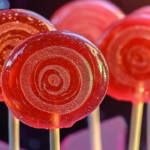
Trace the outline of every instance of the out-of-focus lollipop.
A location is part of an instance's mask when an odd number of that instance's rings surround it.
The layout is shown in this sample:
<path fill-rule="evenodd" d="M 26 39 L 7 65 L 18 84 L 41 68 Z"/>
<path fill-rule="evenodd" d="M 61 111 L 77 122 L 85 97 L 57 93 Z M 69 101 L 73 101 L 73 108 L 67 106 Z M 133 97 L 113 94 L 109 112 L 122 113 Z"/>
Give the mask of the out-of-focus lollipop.
<path fill-rule="evenodd" d="M 54 30 L 54 28 L 52 24 L 47 20 L 41 16 L 33 12 L 27 10 L 19 9 L 9 9 L 11 10 L 6 10 L 0 11 L 0 75 L 1 77 L 1 73 L 2 67 L 7 57 L 13 48 L 23 40 L 28 37 L 34 34 L 51 30 Z M 1 82 L 0 84 L 0 101 L 3 101 L 3 98 L 1 90 Z"/>
<path fill-rule="evenodd" d="M 150 16 L 142 16 L 132 15 L 123 20 L 119 21 L 114 24 L 102 35 L 97 44 L 101 50 L 105 57 L 109 67 L 110 73 L 110 81 L 108 90 L 108 94 L 116 99 L 121 100 L 129 101 L 133 103 L 132 117 L 131 128 L 131 132 L 129 146 L 129 150 L 138 150 L 140 141 L 141 122 L 143 107 L 143 103 L 150 101 L 150 61 Z"/>
<path fill-rule="evenodd" d="M 43 33 L 35 35 L 22 42 L 17 46 L 15 48 L 7 59 L 3 68 L 2 79 L 2 88 L 6 103 L 10 110 L 18 119 L 32 127 L 39 128 L 55 129 L 56 128 L 70 127 L 77 121 L 83 118 L 94 110 L 101 102 L 106 92 L 108 81 L 108 72 L 106 63 L 101 53 L 92 43 L 80 36 L 70 32 L 52 31 L 51 32 Z"/>
<path fill-rule="evenodd" d="M 82 35 L 91 41 L 95 44 L 97 40 L 104 30 L 112 23 L 120 18 L 123 18 L 124 16 L 123 12 L 116 6 L 111 3 L 112 2 L 106 1 L 73 1 L 59 8 L 52 16 L 50 20 L 55 26 L 58 30 L 67 30 Z"/>
<path fill-rule="evenodd" d="M 123 20 L 117 22 L 110 27 L 100 38 L 97 43 L 105 58 L 108 64 L 110 72 L 110 80 L 109 87 L 107 93 L 111 96 L 119 100 L 129 101 L 133 103 L 146 102 L 150 101 L 150 88 L 149 84 L 150 80 L 149 76 L 150 74 L 150 67 L 149 69 L 150 61 L 150 49 L 149 51 L 150 46 L 149 42 L 150 18 L 149 16 L 130 16 Z M 142 92 L 143 97 L 142 99 L 138 99 L 138 92 Z"/>

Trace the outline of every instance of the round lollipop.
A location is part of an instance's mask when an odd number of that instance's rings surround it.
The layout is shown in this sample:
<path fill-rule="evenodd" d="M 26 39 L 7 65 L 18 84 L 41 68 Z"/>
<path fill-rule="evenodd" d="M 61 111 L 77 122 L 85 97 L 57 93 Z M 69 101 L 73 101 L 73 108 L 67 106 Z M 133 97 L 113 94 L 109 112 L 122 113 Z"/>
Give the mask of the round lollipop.
<path fill-rule="evenodd" d="M 98 42 L 99 47 L 104 55 L 108 64 L 110 72 L 110 81 L 108 90 L 107 94 L 119 100 L 129 101 L 133 103 L 133 107 L 132 111 L 130 139 L 129 146 L 129 150 L 138 150 L 139 148 L 140 138 L 141 124 L 143 109 L 143 103 L 150 101 L 150 83 L 149 85 L 150 80 L 149 75 L 150 77 L 150 39 L 150 16 L 138 16 L 134 15 L 122 20 L 117 22 L 110 27 L 101 37 Z"/>
<path fill-rule="evenodd" d="M 8 10 L 0 11 L 0 59 L 0 78 L 3 65 L 7 57 L 14 47 L 18 44 L 23 40 L 32 35 L 37 33 L 52 30 L 54 30 L 54 28 L 51 23 L 41 16 L 33 12 L 27 10 L 17 9 L 12 9 Z M 18 150 L 19 148 L 19 135 L 18 120 L 12 117 L 10 113 L 9 116 L 9 138 L 11 150 L 12 149 Z M 2 95 L 1 86 L 1 82 L 0 85 L 0 101 L 4 101 L 4 99 Z"/>
<path fill-rule="evenodd" d="M 6 103 L 12 113 L 20 120 L 26 124 L 33 127 L 38 128 L 54 129 L 59 128 L 66 128 L 72 126 L 77 121 L 83 118 L 93 111 L 101 102 L 105 94 L 108 83 L 108 71 L 106 63 L 101 53 L 92 43 L 76 34 L 64 31 L 50 31 L 52 32 L 43 33 L 35 35 L 20 43 L 12 52 L 4 64 L 2 75 L 2 88 Z"/>
<path fill-rule="evenodd" d="M 67 30 L 82 35 L 88 39 L 95 44 L 96 44 L 96 42 L 99 37 L 108 26 L 112 23 L 120 18 L 123 18 L 124 16 L 123 12 L 116 6 L 110 2 L 108 1 L 73 1 L 59 8 L 52 16 L 50 20 L 55 26 L 58 30 Z"/>
<path fill-rule="evenodd" d="M 54 28 L 52 24 L 47 20 L 43 17 L 39 15 L 38 14 L 27 10 L 19 9 L 9 9 L 11 10 L 6 10 L 0 11 L 0 57 L 1 55 L 0 64 L 0 75 L 1 77 L 1 73 L 2 67 L 7 57 L 14 47 L 21 42 L 21 41 L 34 34 L 51 30 L 54 30 Z M 3 101 L 3 97 L 2 95 L 1 88 L 0 89 L 0 101 Z M 0 82 L 0 87 L 1 87 L 1 83 Z"/>

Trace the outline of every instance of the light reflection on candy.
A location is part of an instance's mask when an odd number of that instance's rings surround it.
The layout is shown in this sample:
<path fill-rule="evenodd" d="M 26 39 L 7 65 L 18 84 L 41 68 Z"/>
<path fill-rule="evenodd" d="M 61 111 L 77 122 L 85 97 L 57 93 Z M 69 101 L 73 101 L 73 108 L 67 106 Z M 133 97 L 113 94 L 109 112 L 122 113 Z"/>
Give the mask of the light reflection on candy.
<path fill-rule="evenodd" d="M 57 31 L 52 32 L 43 33 L 32 36 L 17 46 L 12 52 L 4 65 L 2 79 L 3 93 L 6 100 L 6 103 L 12 113 L 21 121 L 33 127 L 40 128 L 57 128 L 70 127 L 77 121 L 83 118 L 93 111 L 101 102 L 106 92 L 108 81 L 108 74 L 107 65 L 100 51 L 91 43 L 87 40 L 73 33 Z"/>
<path fill-rule="evenodd" d="M 108 90 L 108 95 L 109 95 L 119 100 L 131 101 L 133 103 L 146 102 L 150 101 L 150 93 L 149 95 L 150 87 L 150 59 L 150 17 L 147 15 L 143 16 L 131 15 L 125 19 L 117 22 L 110 27 L 101 37 L 98 41 L 97 44 L 101 50 L 105 57 L 109 67 L 110 73 L 110 82 Z M 139 100 L 139 93 L 141 93 L 143 98 Z"/>
<path fill-rule="evenodd" d="M 97 40 L 99 37 L 107 27 L 117 20 L 124 17 L 124 13 L 116 6 L 110 2 L 108 1 L 73 1 L 59 8 L 52 16 L 50 20 L 55 26 L 58 30 L 67 30 L 82 35 L 88 39 L 95 44 Z"/>
<path fill-rule="evenodd" d="M 41 32 L 49 31 L 50 30 L 54 30 L 54 28 L 52 24 L 47 20 L 41 16 L 33 12 L 27 10 L 19 9 L 9 9 L 11 10 L 6 10 L 0 11 L 0 77 L 3 64 L 7 57 L 14 47 L 18 44 L 23 40 L 28 37 L 34 34 Z M 0 101 L 3 101 L 3 98 L 1 92 L 1 88 L 0 89 Z M 1 87 L 1 83 L 0 82 L 0 87 Z"/>

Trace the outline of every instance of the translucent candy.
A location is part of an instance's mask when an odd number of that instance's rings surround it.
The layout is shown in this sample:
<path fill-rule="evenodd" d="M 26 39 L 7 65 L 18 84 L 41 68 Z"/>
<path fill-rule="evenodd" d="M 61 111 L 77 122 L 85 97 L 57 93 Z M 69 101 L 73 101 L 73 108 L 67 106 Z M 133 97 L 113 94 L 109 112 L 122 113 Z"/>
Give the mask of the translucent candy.
<path fill-rule="evenodd" d="M 124 13 L 116 6 L 110 2 L 108 1 L 100 1 L 96 0 L 92 1 L 86 1 L 80 0 L 82 1 L 73 1 L 63 6 L 56 11 L 53 15 L 50 20 L 55 26 L 58 30 L 67 30 L 82 35 L 88 39 L 95 44 L 99 37 L 107 27 L 120 18 L 122 18 L 124 17 Z"/>
<path fill-rule="evenodd" d="M 14 47 L 23 40 L 28 37 L 34 34 L 41 32 L 52 30 L 54 30 L 54 28 L 51 23 L 41 16 L 33 12 L 25 10 L 19 9 L 9 9 L 11 10 L 6 10 L 0 11 L 0 76 L 1 78 L 1 73 L 2 67 L 7 57 Z M 3 97 L 1 91 L 1 82 L 0 84 L 0 101 L 3 101 Z"/>
<path fill-rule="evenodd" d="M 6 103 L 12 113 L 21 121 L 30 126 L 37 128 L 57 128 L 70 127 L 78 120 L 82 119 L 94 110 L 101 102 L 106 92 L 108 84 L 108 70 L 107 65 L 101 53 L 92 43 L 80 36 L 70 32 L 52 31 L 50 32 L 37 34 L 27 39 L 17 46 L 16 46 L 5 63 L 2 74 L 2 88 Z"/>
<path fill-rule="evenodd" d="M 119 100 L 131 101 L 132 103 L 145 102 L 150 101 L 150 16 L 146 15 L 142 16 L 131 15 L 125 19 L 117 22 L 110 27 L 101 37 L 98 41 L 97 44 L 104 55 L 108 64 L 110 72 L 110 81 L 108 91 L 108 95 L 109 95 Z M 143 97 L 144 98 L 139 98 L 139 94 Z"/>

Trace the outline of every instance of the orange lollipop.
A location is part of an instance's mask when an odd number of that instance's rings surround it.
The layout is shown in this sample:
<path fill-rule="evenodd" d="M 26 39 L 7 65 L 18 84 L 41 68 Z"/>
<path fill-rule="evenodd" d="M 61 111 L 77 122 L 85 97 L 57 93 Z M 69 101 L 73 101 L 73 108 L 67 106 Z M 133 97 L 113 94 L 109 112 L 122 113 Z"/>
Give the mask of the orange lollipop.
<path fill-rule="evenodd" d="M 9 9 L 11 10 L 6 10 L 0 11 L 0 57 L 1 55 L 0 64 L 0 75 L 1 77 L 1 73 L 2 67 L 7 57 L 14 47 L 18 44 L 23 40 L 28 37 L 34 34 L 41 32 L 49 31 L 50 30 L 54 30 L 54 28 L 52 24 L 47 20 L 43 17 L 39 15 L 38 14 L 27 10 L 19 9 Z M 0 84 L 0 101 L 3 101 L 3 97 L 1 91 L 1 82 Z"/>
<path fill-rule="evenodd" d="M 110 2 L 108 1 L 102 1 L 95 0 L 91 1 L 73 1 L 64 5 L 57 10 L 56 11 L 52 16 L 50 20 L 55 26 L 58 30 L 67 30 L 82 35 L 88 39 L 95 44 L 100 35 L 102 34 L 105 29 L 115 21 L 119 19 L 124 17 L 124 13 L 116 6 Z"/>
<path fill-rule="evenodd" d="M 139 150 L 141 123 L 143 108 L 143 102 L 150 102 L 150 77 L 149 79 L 150 73 L 150 34 L 150 16 L 142 16 L 132 15 L 123 20 L 117 22 L 110 27 L 101 37 L 98 41 L 98 45 L 105 57 L 109 67 L 110 73 L 110 81 L 108 90 L 108 94 L 118 100 L 122 100 L 129 101 L 133 103 L 132 117 L 131 121 L 131 132 L 129 146 L 130 150 Z"/>

